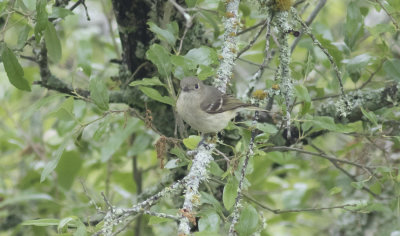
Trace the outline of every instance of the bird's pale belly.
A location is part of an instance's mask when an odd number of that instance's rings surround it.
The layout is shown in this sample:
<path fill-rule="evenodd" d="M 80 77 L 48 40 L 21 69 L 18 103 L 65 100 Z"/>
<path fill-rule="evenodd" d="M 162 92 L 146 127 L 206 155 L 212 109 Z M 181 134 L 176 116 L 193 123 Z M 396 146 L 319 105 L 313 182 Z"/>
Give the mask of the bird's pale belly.
<path fill-rule="evenodd" d="M 177 102 L 177 112 L 185 122 L 189 124 L 192 128 L 204 133 L 210 133 L 217 132 L 225 128 L 230 120 L 235 116 L 236 112 L 232 111 L 221 113 L 211 114 L 207 113 L 200 109 L 200 103 L 195 101 L 191 104 L 185 101 L 185 96 L 180 96 Z"/>

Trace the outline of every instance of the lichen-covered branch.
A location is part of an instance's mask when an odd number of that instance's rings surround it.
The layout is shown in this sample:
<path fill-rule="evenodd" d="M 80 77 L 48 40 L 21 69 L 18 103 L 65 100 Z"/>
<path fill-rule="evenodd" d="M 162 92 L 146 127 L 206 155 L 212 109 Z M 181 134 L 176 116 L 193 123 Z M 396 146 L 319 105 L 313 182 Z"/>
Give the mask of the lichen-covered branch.
<path fill-rule="evenodd" d="M 288 20 L 289 13 L 286 11 L 281 11 L 276 13 L 276 23 L 280 34 L 278 40 L 280 46 L 279 50 L 280 54 L 279 58 L 280 60 L 280 77 L 281 75 L 280 89 L 284 97 L 285 101 L 285 125 L 287 129 L 287 137 L 289 138 L 291 137 L 290 130 L 291 121 L 290 108 L 293 98 L 293 83 L 291 78 L 290 63 L 291 57 L 290 59 L 291 54 L 288 42 L 288 34 L 291 30 Z"/>
<path fill-rule="evenodd" d="M 184 187 L 188 180 L 189 179 L 185 178 L 184 179 L 176 182 L 172 185 L 163 189 L 163 190 L 143 201 L 137 204 L 130 208 L 114 208 L 108 200 L 108 199 L 103 196 L 108 208 L 106 215 L 103 220 L 104 220 L 104 224 L 102 229 L 97 233 L 107 235 L 111 235 L 114 227 L 115 226 L 121 223 L 129 217 L 139 214 L 139 213 L 144 214 L 148 214 L 150 215 L 178 220 L 180 219 L 180 216 L 175 216 L 163 213 L 159 213 L 150 211 L 147 209 L 155 204 L 163 197 L 170 194 L 177 192 Z"/>
<path fill-rule="evenodd" d="M 221 92 L 225 93 L 227 85 L 232 75 L 234 60 L 236 59 L 237 51 L 237 34 L 239 26 L 239 14 L 238 12 L 240 0 L 233 0 L 227 1 L 226 8 L 226 12 L 224 26 L 225 31 L 224 34 L 224 40 L 223 45 L 221 51 L 221 60 L 220 65 L 217 71 L 217 77 L 214 82 L 216 86 Z"/>
<path fill-rule="evenodd" d="M 196 154 L 191 168 L 189 173 L 185 178 L 186 182 L 185 187 L 185 198 L 183 206 L 181 211 L 182 213 L 182 217 L 180 221 L 178 230 L 180 235 L 188 235 L 190 232 L 190 222 L 196 224 L 194 216 L 194 208 L 200 204 L 199 186 L 202 181 L 206 180 L 207 176 L 207 168 L 209 164 L 213 159 L 212 155 L 212 151 L 215 147 L 215 144 L 210 144 L 202 143 L 196 150 Z"/>
<path fill-rule="evenodd" d="M 249 148 L 246 154 L 245 159 L 242 166 L 240 179 L 237 191 L 237 195 L 235 200 L 234 209 L 232 215 L 232 219 L 229 231 L 229 236 L 233 236 L 237 235 L 237 234 L 235 230 L 235 226 L 238 222 L 240 215 L 240 214 L 242 195 L 243 184 L 249 160 L 254 154 L 254 140 L 256 136 L 256 129 L 253 129 L 251 133 L 251 137 L 249 145 Z M 259 112 L 255 111 L 253 122 L 252 121 L 253 126 L 255 126 L 258 120 Z"/>
<path fill-rule="evenodd" d="M 399 91 L 400 87 L 400 83 L 394 83 L 386 87 L 374 90 L 362 91 L 358 91 L 352 92 L 347 95 L 347 98 L 349 102 L 350 110 L 344 118 L 342 115 L 337 112 L 336 105 L 333 101 L 329 101 L 324 103 L 317 109 L 316 114 L 320 116 L 329 116 L 334 118 L 336 122 L 353 122 L 361 120 L 363 115 L 360 107 L 370 111 L 375 111 L 384 107 L 389 107 L 399 103 L 400 101 L 400 93 Z"/>

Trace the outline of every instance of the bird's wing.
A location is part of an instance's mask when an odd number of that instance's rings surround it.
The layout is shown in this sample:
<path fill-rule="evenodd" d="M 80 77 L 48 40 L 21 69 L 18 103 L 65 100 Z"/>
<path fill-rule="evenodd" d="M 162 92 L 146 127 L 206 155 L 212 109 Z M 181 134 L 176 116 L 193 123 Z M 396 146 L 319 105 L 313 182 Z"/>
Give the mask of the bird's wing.
<path fill-rule="evenodd" d="M 235 98 L 230 95 L 222 94 L 217 88 L 210 86 L 208 86 L 206 90 L 205 88 L 206 93 L 204 99 L 200 104 L 201 109 L 206 112 L 211 114 L 220 113 L 225 112 L 223 111 L 233 110 L 237 108 L 242 107 L 251 106 L 248 104 L 244 103 L 240 100 Z"/>

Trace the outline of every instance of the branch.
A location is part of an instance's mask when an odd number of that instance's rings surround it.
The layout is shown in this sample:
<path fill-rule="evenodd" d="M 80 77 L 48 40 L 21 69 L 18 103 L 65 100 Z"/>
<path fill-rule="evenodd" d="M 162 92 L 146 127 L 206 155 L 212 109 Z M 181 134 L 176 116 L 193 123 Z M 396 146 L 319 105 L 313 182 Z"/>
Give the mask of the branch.
<path fill-rule="evenodd" d="M 164 188 L 164 189 L 151 197 L 137 204 L 130 208 L 114 208 L 102 192 L 104 200 L 108 206 L 108 210 L 104 218 L 104 225 L 101 230 L 94 235 L 106 234 L 104 235 L 112 235 L 112 233 L 114 226 L 119 224 L 131 216 L 135 216 L 140 213 L 143 214 L 153 215 L 154 216 L 168 218 L 176 220 L 180 219 L 180 216 L 175 216 L 167 214 L 154 212 L 146 210 L 155 204 L 163 197 L 169 194 L 174 193 L 180 190 L 187 182 L 187 178 L 185 178 L 176 182 L 169 187 Z"/>
<path fill-rule="evenodd" d="M 265 205 L 252 197 L 248 194 L 247 193 L 243 193 L 243 197 L 259 206 L 260 207 L 266 210 L 275 214 L 290 213 L 299 212 L 314 211 L 318 211 L 334 209 L 344 209 L 348 210 L 344 207 L 355 207 L 358 205 L 356 204 L 345 204 L 336 206 L 326 207 L 313 208 L 295 209 L 287 209 L 283 210 L 279 209 L 274 209 Z M 223 185 L 227 184 L 226 183 L 217 179 L 213 178 L 211 180 L 219 184 Z"/>
<path fill-rule="evenodd" d="M 355 176 L 351 174 L 346 170 L 337 164 L 337 161 L 331 160 L 329 160 L 334 166 L 347 176 L 353 181 L 355 182 L 359 182 L 358 181 Z M 368 188 L 364 186 L 363 185 L 361 189 L 367 192 L 376 198 L 380 197 L 374 193 Z M 326 154 L 323 151 L 314 145 L 312 144 L 310 144 L 312 147 L 321 153 Z M 372 175 L 372 173 L 370 173 L 368 169 L 363 169 L 366 170 L 367 170 L 368 173 Z"/>
<path fill-rule="evenodd" d="M 268 23 L 271 22 L 267 19 L 266 19 L 261 28 L 256 34 L 246 47 L 244 47 L 241 51 L 237 53 L 236 58 L 238 58 L 245 52 L 253 46 L 255 42 L 259 37 L 264 29 L 271 24 Z"/>
<path fill-rule="evenodd" d="M 345 98 L 345 94 L 344 89 L 341 72 L 340 71 L 334 59 L 330 54 L 327 49 L 322 46 L 322 45 L 315 37 L 311 32 L 309 28 L 305 22 L 303 21 L 302 20 L 293 7 L 292 9 L 292 14 L 297 21 L 302 25 L 303 29 L 304 32 L 308 35 L 309 35 L 315 45 L 317 45 L 328 58 L 328 59 L 333 67 L 337 77 L 340 87 L 341 92 L 343 99 Z"/>
<path fill-rule="evenodd" d="M 284 121 L 287 131 L 287 136 L 290 140 L 291 135 L 290 130 L 291 120 L 290 107 L 292 102 L 293 96 L 293 83 L 291 78 L 290 63 L 291 58 L 291 54 L 288 43 L 288 34 L 291 30 L 288 20 L 289 13 L 286 11 L 281 11 L 277 13 L 276 20 L 277 27 L 280 33 L 280 35 L 278 39 L 280 47 L 279 48 L 280 56 L 279 54 L 280 63 L 279 68 L 280 72 L 279 74 L 281 79 L 280 86 L 280 90 L 284 97 L 285 101 L 285 111 L 286 115 Z"/>
<path fill-rule="evenodd" d="M 254 153 L 254 141 L 257 134 L 257 129 L 253 128 L 252 132 L 251 133 L 251 138 L 249 144 L 249 148 L 247 151 L 245 159 L 243 165 L 242 164 L 241 174 L 237 191 L 237 195 L 235 201 L 232 220 L 231 223 L 229 231 L 229 236 L 234 236 L 238 234 L 235 230 L 235 226 L 238 222 L 240 214 L 240 212 L 241 204 L 240 204 L 242 197 L 242 190 L 248 163 L 250 158 L 253 157 Z M 255 111 L 255 114 L 253 120 L 252 125 L 255 126 L 259 117 L 259 111 Z"/>
<path fill-rule="evenodd" d="M 374 90 L 364 91 L 356 91 L 347 95 L 347 97 L 350 102 L 350 110 L 346 116 L 347 117 L 342 117 L 337 113 L 335 104 L 331 103 L 324 103 L 317 109 L 316 114 L 320 116 L 330 116 L 334 118 L 336 122 L 353 122 L 358 121 L 362 119 L 363 115 L 360 108 L 361 107 L 370 111 L 375 111 L 384 107 L 389 107 L 394 105 L 400 102 L 400 95 L 399 91 L 400 85 L 399 83 L 393 83 L 384 88 Z"/>
<path fill-rule="evenodd" d="M 322 153 L 313 152 L 304 150 L 299 148 L 289 147 L 283 146 L 279 146 L 277 147 L 269 147 L 264 149 L 264 151 L 268 152 L 277 151 L 293 151 L 297 152 L 311 155 L 320 157 L 331 161 L 343 163 L 355 166 L 364 170 L 372 170 L 372 168 L 367 166 L 350 161 L 343 159 L 339 159 L 335 157 Z"/>
<path fill-rule="evenodd" d="M 390 18 L 392 22 L 395 26 L 397 31 L 399 31 L 400 29 L 400 28 L 396 20 L 388 11 L 381 1 L 379 0 L 375 0 L 381 7 L 386 13 Z"/>
<path fill-rule="evenodd" d="M 224 24 L 224 30 L 225 28 L 224 37 L 224 42 L 221 50 L 221 54 L 222 60 L 219 67 L 217 71 L 217 77 L 214 81 L 217 88 L 223 93 L 225 93 L 227 85 L 232 75 L 233 67 L 237 52 L 237 33 L 240 21 L 238 12 L 240 0 L 233 0 L 227 1 L 226 8 L 226 18 Z"/>
<path fill-rule="evenodd" d="M 252 26 L 241 31 L 236 34 L 238 36 L 242 34 L 244 34 L 265 24 L 266 23 L 262 21 Z"/>
<path fill-rule="evenodd" d="M 327 0 L 320 0 L 317 5 L 309 16 L 305 22 L 305 23 L 307 26 L 311 25 L 311 24 L 314 20 L 320 11 L 325 5 Z M 291 47 L 291 52 L 293 52 L 295 48 L 301 39 L 303 32 L 300 32 L 300 34 L 295 40 L 292 44 Z"/>
<path fill-rule="evenodd" d="M 186 180 L 185 189 L 185 198 L 183 206 L 181 211 L 182 215 L 180 219 L 179 225 L 178 229 L 179 235 L 190 235 L 190 222 L 196 225 L 193 209 L 200 204 L 200 200 L 199 187 L 200 183 L 207 179 L 207 168 L 209 164 L 213 159 L 212 154 L 213 149 L 215 148 L 215 144 L 207 144 L 203 142 L 198 147 L 196 150 L 196 154 L 193 161 L 192 166 L 188 174 L 184 179 Z"/>

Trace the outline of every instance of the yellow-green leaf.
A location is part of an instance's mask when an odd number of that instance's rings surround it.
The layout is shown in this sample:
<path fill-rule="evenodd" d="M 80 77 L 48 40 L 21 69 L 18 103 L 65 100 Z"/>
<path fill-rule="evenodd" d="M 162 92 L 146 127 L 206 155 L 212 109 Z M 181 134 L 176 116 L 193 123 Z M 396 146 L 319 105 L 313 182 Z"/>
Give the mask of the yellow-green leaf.
<path fill-rule="evenodd" d="M 139 88 L 144 94 L 148 96 L 148 97 L 160 102 L 174 106 L 175 104 L 175 100 L 170 97 L 166 96 L 162 96 L 158 91 L 152 88 L 148 87 L 140 86 Z"/>
<path fill-rule="evenodd" d="M 5 45 L 3 50 L 2 57 L 3 64 L 6 72 L 9 79 L 10 83 L 20 90 L 31 91 L 31 88 L 29 83 L 24 77 L 24 72 L 16 57 L 11 49 L 10 49 Z"/>
<path fill-rule="evenodd" d="M 47 26 L 44 32 L 44 35 L 49 58 L 54 62 L 58 62 L 60 59 L 62 54 L 62 50 L 60 41 L 55 28 L 53 24 L 49 22 L 47 22 Z"/>

